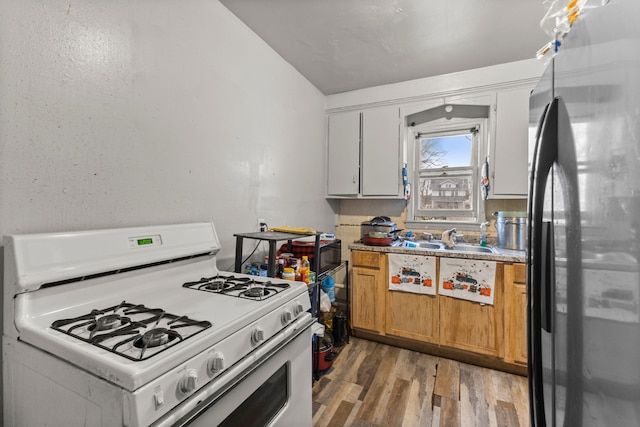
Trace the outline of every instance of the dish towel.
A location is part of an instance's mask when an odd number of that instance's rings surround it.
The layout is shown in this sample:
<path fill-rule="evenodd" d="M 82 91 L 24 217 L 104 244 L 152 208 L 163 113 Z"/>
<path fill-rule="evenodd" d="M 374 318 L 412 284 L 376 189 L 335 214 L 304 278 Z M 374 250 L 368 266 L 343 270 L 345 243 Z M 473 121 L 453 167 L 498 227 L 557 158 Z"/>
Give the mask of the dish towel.
<path fill-rule="evenodd" d="M 481 185 L 481 190 L 483 199 L 486 200 L 488 199 L 490 187 L 490 183 L 488 175 L 489 169 L 488 161 L 486 159 L 482 167 L 482 171 L 481 176 L 482 174 Z"/>
<path fill-rule="evenodd" d="M 492 305 L 494 304 L 496 261 L 450 258 L 440 258 L 440 271 L 439 294 L 461 299 Z"/>
<path fill-rule="evenodd" d="M 388 254 L 389 289 L 391 290 L 432 295 L 436 295 L 436 268 L 435 257 L 420 255 L 415 255 L 393 254 Z"/>

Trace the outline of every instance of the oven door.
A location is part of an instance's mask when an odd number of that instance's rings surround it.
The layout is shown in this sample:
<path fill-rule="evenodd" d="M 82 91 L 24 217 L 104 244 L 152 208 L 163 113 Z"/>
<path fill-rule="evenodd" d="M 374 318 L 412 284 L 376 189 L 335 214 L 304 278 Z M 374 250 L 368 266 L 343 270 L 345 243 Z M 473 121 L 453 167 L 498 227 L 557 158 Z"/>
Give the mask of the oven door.
<path fill-rule="evenodd" d="M 312 387 L 311 344 L 312 336 L 311 327 L 313 320 L 305 319 L 306 325 L 291 332 L 292 325 L 258 349 L 251 355 L 232 368 L 229 373 L 235 375 L 230 379 L 221 377 L 192 396 L 153 426 L 188 426 L 192 427 L 231 426 L 312 426 Z"/>

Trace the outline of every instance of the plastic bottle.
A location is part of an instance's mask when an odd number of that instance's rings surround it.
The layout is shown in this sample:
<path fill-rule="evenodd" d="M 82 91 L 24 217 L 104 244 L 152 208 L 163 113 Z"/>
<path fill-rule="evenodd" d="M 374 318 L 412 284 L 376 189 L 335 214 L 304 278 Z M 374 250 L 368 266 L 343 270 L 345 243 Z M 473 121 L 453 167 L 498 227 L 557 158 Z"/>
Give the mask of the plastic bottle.
<path fill-rule="evenodd" d="M 300 273 L 300 280 L 308 284 L 309 283 L 310 263 L 308 259 L 308 256 L 302 256 L 302 261 L 299 269 Z"/>
<path fill-rule="evenodd" d="M 283 276 L 285 266 L 285 262 L 284 258 L 278 258 L 277 276 L 278 278 L 282 278 Z"/>
<path fill-rule="evenodd" d="M 293 280 L 300 281 L 299 263 L 298 262 L 297 258 L 291 258 L 290 261 L 289 265 L 293 270 L 295 275 L 295 279 Z"/>
<path fill-rule="evenodd" d="M 480 238 L 479 240 L 480 246 L 484 247 L 487 246 L 487 238 L 486 227 L 490 224 L 487 222 L 483 222 L 480 226 Z"/>
<path fill-rule="evenodd" d="M 290 267 L 287 267 L 283 269 L 282 279 L 289 280 L 295 280 L 295 274 L 294 269 Z"/>

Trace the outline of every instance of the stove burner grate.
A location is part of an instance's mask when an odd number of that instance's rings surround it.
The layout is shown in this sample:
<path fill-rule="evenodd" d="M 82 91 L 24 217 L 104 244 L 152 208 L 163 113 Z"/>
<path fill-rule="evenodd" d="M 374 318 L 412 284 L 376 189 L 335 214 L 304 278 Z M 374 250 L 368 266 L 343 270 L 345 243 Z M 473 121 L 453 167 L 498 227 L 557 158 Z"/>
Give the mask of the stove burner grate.
<path fill-rule="evenodd" d="M 205 283 L 198 288 L 202 288 L 216 292 L 219 292 L 232 286 L 234 286 L 227 282 L 222 279 L 217 279 L 219 280 L 215 280 Z"/>
<path fill-rule="evenodd" d="M 290 287 L 288 283 L 278 283 L 268 280 L 264 281 L 250 277 L 238 277 L 231 275 L 224 275 L 218 274 L 215 276 L 207 278 L 202 278 L 198 281 L 184 283 L 182 286 L 189 289 L 216 293 L 258 301 L 264 300 Z"/>
<path fill-rule="evenodd" d="M 134 361 L 145 360 L 159 353 L 212 326 L 210 322 L 193 320 L 186 316 L 177 316 L 156 308 L 148 308 L 143 305 L 130 304 L 123 301 L 120 305 L 101 310 L 92 310 L 89 314 L 69 319 L 61 319 L 53 322 L 51 328 Z M 181 334 L 178 329 L 189 328 L 185 333 Z"/>
<path fill-rule="evenodd" d="M 134 346 L 141 348 L 148 347 L 155 347 L 166 344 L 171 340 L 175 338 L 181 338 L 178 333 L 169 329 L 163 328 L 155 328 L 146 332 L 138 339 L 134 342 Z"/>
<path fill-rule="evenodd" d="M 270 293 L 269 289 L 264 288 L 266 287 L 259 286 L 249 287 L 246 291 L 243 291 L 242 295 L 250 298 L 254 298 L 258 299 L 267 297 Z"/>
<path fill-rule="evenodd" d="M 91 339 L 95 334 L 100 332 L 105 331 L 116 329 L 125 325 L 131 322 L 130 317 L 122 316 L 118 314 L 108 314 L 98 318 L 89 325 L 87 329 L 91 330 L 90 337 Z M 80 326 L 78 326 L 69 329 L 71 330 L 76 328 Z"/>

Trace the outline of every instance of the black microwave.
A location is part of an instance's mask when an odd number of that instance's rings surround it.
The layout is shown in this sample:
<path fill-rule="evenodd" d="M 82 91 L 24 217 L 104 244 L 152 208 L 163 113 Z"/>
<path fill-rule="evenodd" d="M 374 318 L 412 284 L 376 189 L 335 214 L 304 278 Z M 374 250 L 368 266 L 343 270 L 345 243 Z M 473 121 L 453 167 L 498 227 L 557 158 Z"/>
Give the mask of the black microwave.
<path fill-rule="evenodd" d="M 320 245 L 319 256 L 319 276 L 339 266 L 342 261 L 341 257 L 342 253 L 341 244 L 341 240 L 337 239 Z"/>
<path fill-rule="evenodd" d="M 320 240 L 319 255 L 319 264 L 317 268 L 318 279 L 322 279 L 322 275 L 341 265 L 341 240 L 336 239 L 329 241 Z M 278 251 L 279 256 L 283 253 L 289 253 L 294 257 L 299 259 L 306 255 L 311 263 L 313 269 L 315 270 L 314 253 L 315 255 L 315 244 L 310 242 L 299 242 L 294 240 L 287 244 L 283 244 Z"/>

